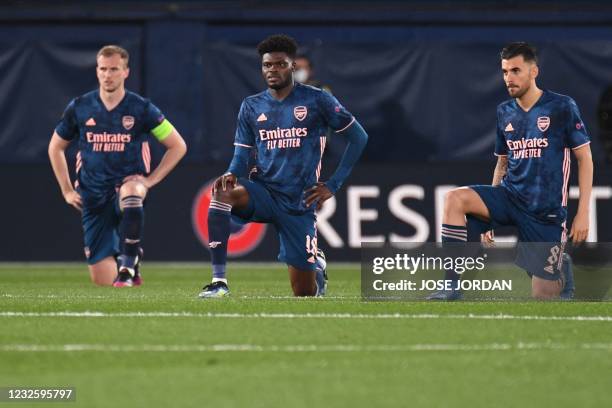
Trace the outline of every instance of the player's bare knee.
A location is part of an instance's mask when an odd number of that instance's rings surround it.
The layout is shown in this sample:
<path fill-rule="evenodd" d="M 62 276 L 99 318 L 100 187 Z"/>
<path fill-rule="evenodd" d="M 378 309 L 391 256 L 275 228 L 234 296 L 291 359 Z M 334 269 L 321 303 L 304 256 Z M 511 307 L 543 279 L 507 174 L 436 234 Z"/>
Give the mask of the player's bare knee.
<path fill-rule="evenodd" d="M 212 196 L 213 200 L 229 204 L 233 204 L 232 196 L 231 192 L 232 188 L 227 186 L 225 191 L 220 188 L 215 191 Z"/>
<path fill-rule="evenodd" d="M 550 292 L 545 290 L 538 289 L 536 290 L 532 290 L 532 298 L 536 300 L 539 300 L 544 301 L 557 299 L 559 297 L 559 293 L 554 294 Z"/>
<path fill-rule="evenodd" d="M 293 282 L 292 283 L 292 289 L 295 297 L 304 297 L 315 296 L 316 294 L 316 285 L 304 285 L 303 283 Z"/>
<path fill-rule="evenodd" d="M 117 275 L 117 271 L 116 264 L 114 257 L 109 256 L 92 265 L 89 265 L 89 270 L 92 283 L 99 286 L 111 286 L 114 280 Z"/>
<path fill-rule="evenodd" d="M 237 186 L 231 187 L 227 186 L 226 190 L 218 189 L 214 193 L 212 198 L 217 201 L 236 206 L 244 205 L 244 203 L 248 201 L 248 193 L 246 189 L 242 186 Z"/>
<path fill-rule="evenodd" d="M 92 283 L 96 285 L 97 286 L 112 286 L 113 282 L 112 280 L 109 280 L 104 277 L 99 276 L 95 275 L 92 275 L 91 278 Z"/>
<path fill-rule="evenodd" d="M 116 273 L 106 273 L 106 271 L 102 272 L 98 271 L 92 271 L 90 268 L 90 275 L 92 283 L 98 286 L 112 286 Z"/>
<path fill-rule="evenodd" d="M 464 212 L 464 205 L 465 201 L 463 195 L 463 191 L 460 189 L 456 189 L 449 191 L 445 194 L 444 207 L 445 213 L 456 211 Z"/>
<path fill-rule="evenodd" d="M 143 183 L 136 181 L 132 180 L 128 181 L 121 186 L 119 192 L 120 198 L 131 196 L 138 196 L 144 199 L 145 195 L 146 197 L 147 190 Z"/>
<path fill-rule="evenodd" d="M 537 300 L 551 300 L 558 299 L 560 295 L 562 288 L 562 280 L 547 280 L 535 277 L 532 280 L 532 297 Z"/>

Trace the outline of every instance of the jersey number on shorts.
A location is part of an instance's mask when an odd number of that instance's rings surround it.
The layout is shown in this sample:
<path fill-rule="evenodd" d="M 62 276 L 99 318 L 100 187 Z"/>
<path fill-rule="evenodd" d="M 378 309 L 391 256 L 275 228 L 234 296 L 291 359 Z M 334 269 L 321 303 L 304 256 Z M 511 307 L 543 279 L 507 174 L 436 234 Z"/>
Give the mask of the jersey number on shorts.
<path fill-rule="evenodd" d="M 544 269 L 547 273 L 554 274 L 554 265 L 557 264 L 561 253 L 561 250 L 557 244 L 550 249 L 550 255 L 547 260 L 548 264 Z"/>
<path fill-rule="evenodd" d="M 316 260 L 317 248 L 317 240 L 316 236 L 311 238 L 308 234 L 306 237 L 306 250 L 307 254 L 313 255 Z"/>

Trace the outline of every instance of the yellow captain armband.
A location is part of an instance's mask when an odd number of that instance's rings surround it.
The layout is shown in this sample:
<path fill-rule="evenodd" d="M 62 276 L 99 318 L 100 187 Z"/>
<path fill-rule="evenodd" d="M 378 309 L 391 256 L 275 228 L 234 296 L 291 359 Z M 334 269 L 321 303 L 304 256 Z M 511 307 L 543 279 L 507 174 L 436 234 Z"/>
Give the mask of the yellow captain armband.
<path fill-rule="evenodd" d="M 164 119 L 158 126 L 151 130 L 152 135 L 154 136 L 157 140 L 162 141 L 170 135 L 174 129 L 173 125 L 166 119 Z"/>

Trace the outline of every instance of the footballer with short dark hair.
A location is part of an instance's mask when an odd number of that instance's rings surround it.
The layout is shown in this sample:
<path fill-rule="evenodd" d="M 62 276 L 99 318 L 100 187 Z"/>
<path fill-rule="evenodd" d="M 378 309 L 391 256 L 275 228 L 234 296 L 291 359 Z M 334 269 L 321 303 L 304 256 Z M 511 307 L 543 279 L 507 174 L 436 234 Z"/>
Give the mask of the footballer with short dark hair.
<path fill-rule="evenodd" d="M 575 102 L 571 97 L 538 88 L 536 81 L 539 71 L 536 49 L 526 42 L 515 42 L 504 47 L 500 54 L 503 80 L 511 98 L 497 106 L 497 135 L 495 147 L 497 162 L 491 185 L 474 185 L 453 190 L 446 194 L 442 230 L 442 242 L 482 241 L 489 244 L 493 242 L 492 230 L 499 226 L 517 226 L 519 238 L 519 255 L 516 263 L 526 270 L 531 279 L 533 297 L 537 299 L 572 299 L 574 290 L 571 260 L 564 250 L 568 236 L 576 244 L 587 239 L 589 224 L 589 201 L 592 188 L 593 167 L 589 137 Z M 572 151 L 577 160 L 580 195 L 577 212 L 568 235 L 566 226 L 569 177 Z M 437 292 L 428 297 L 433 300 L 456 300 L 462 297 L 460 290 L 450 289 Z M 453 271 L 447 270 L 446 276 L 451 288 L 456 288 L 460 276 Z M 548 243 L 546 245 L 525 245 L 526 242 Z"/>
<path fill-rule="evenodd" d="M 307 296 L 322 295 L 326 287 L 325 261 L 317 245 L 316 212 L 324 202 L 336 193 L 350 173 L 367 142 L 367 134 L 353 116 L 330 93 L 294 81 L 295 57 L 298 46 L 294 39 L 285 35 L 273 35 L 260 43 L 257 48 L 261 59 L 261 71 L 268 88 L 264 92 L 244 98 L 238 115 L 234 156 L 226 173 L 215 180 L 208 216 L 209 236 L 213 273 L 212 282 L 204 287 L 199 296 L 203 298 L 222 297 L 229 293 L 226 275 L 227 244 L 230 233 L 230 216 L 237 216 L 243 220 L 273 224 L 278 232 L 280 243 L 279 260 L 287 264 L 294 296 Z M 347 138 L 348 145 L 335 173 L 325 182 L 320 181 L 321 160 L 325 147 L 328 128 Z M 248 157 L 252 150 L 256 151 L 256 171 L 249 180 Z"/>

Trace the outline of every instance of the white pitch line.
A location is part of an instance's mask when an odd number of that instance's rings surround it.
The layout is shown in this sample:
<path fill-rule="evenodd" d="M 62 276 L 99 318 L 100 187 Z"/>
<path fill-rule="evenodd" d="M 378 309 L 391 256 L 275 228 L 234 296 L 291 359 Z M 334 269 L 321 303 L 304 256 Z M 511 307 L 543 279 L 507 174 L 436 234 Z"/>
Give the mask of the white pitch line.
<path fill-rule="evenodd" d="M 32 299 L 78 299 L 76 298 L 85 299 L 90 299 L 117 300 L 118 298 L 113 296 L 93 295 L 64 295 L 50 294 L 46 295 L 42 294 L 25 295 L 21 294 L 20 295 L 6 294 L 0 294 L 0 298 Z M 122 301 L 127 300 L 134 298 L 141 299 L 146 298 L 145 294 L 137 295 L 133 294 L 135 293 L 130 293 L 128 298 L 121 299 Z"/>
<path fill-rule="evenodd" d="M 64 317 L 87 318 L 111 318 L 115 317 L 132 318 L 136 317 L 145 318 L 168 317 L 219 318 L 260 319 L 448 319 L 471 320 L 506 320 L 569 321 L 612 322 L 612 316 L 552 316 L 493 314 L 404 314 L 400 313 L 384 314 L 340 313 L 216 313 L 212 312 L 204 313 L 182 312 L 120 312 L 114 313 L 95 311 L 73 312 L 68 311 L 58 312 L 23 312 L 5 311 L 0 313 L 0 317 Z"/>
<path fill-rule="evenodd" d="M 0 345 L 0 352 L 155 352 L 277 352 L 290 353 L 313 352 L 421 352 L 454 351 L 470 352 L 491 351 L 549 350 L 597 350 L 612 351 L 612 343 L 588 343 L 570 344 L 546 342 L 542 343 L 519 343 L 459 344 L 415 344 L 393 345 L 357 345 L 351 344 L 329 345 L 266 345 L 244 344 L 180 345 L 150 345 L 96 344 L 63 344 L 59 345 L 39 344 L 14 344 Z"/>

